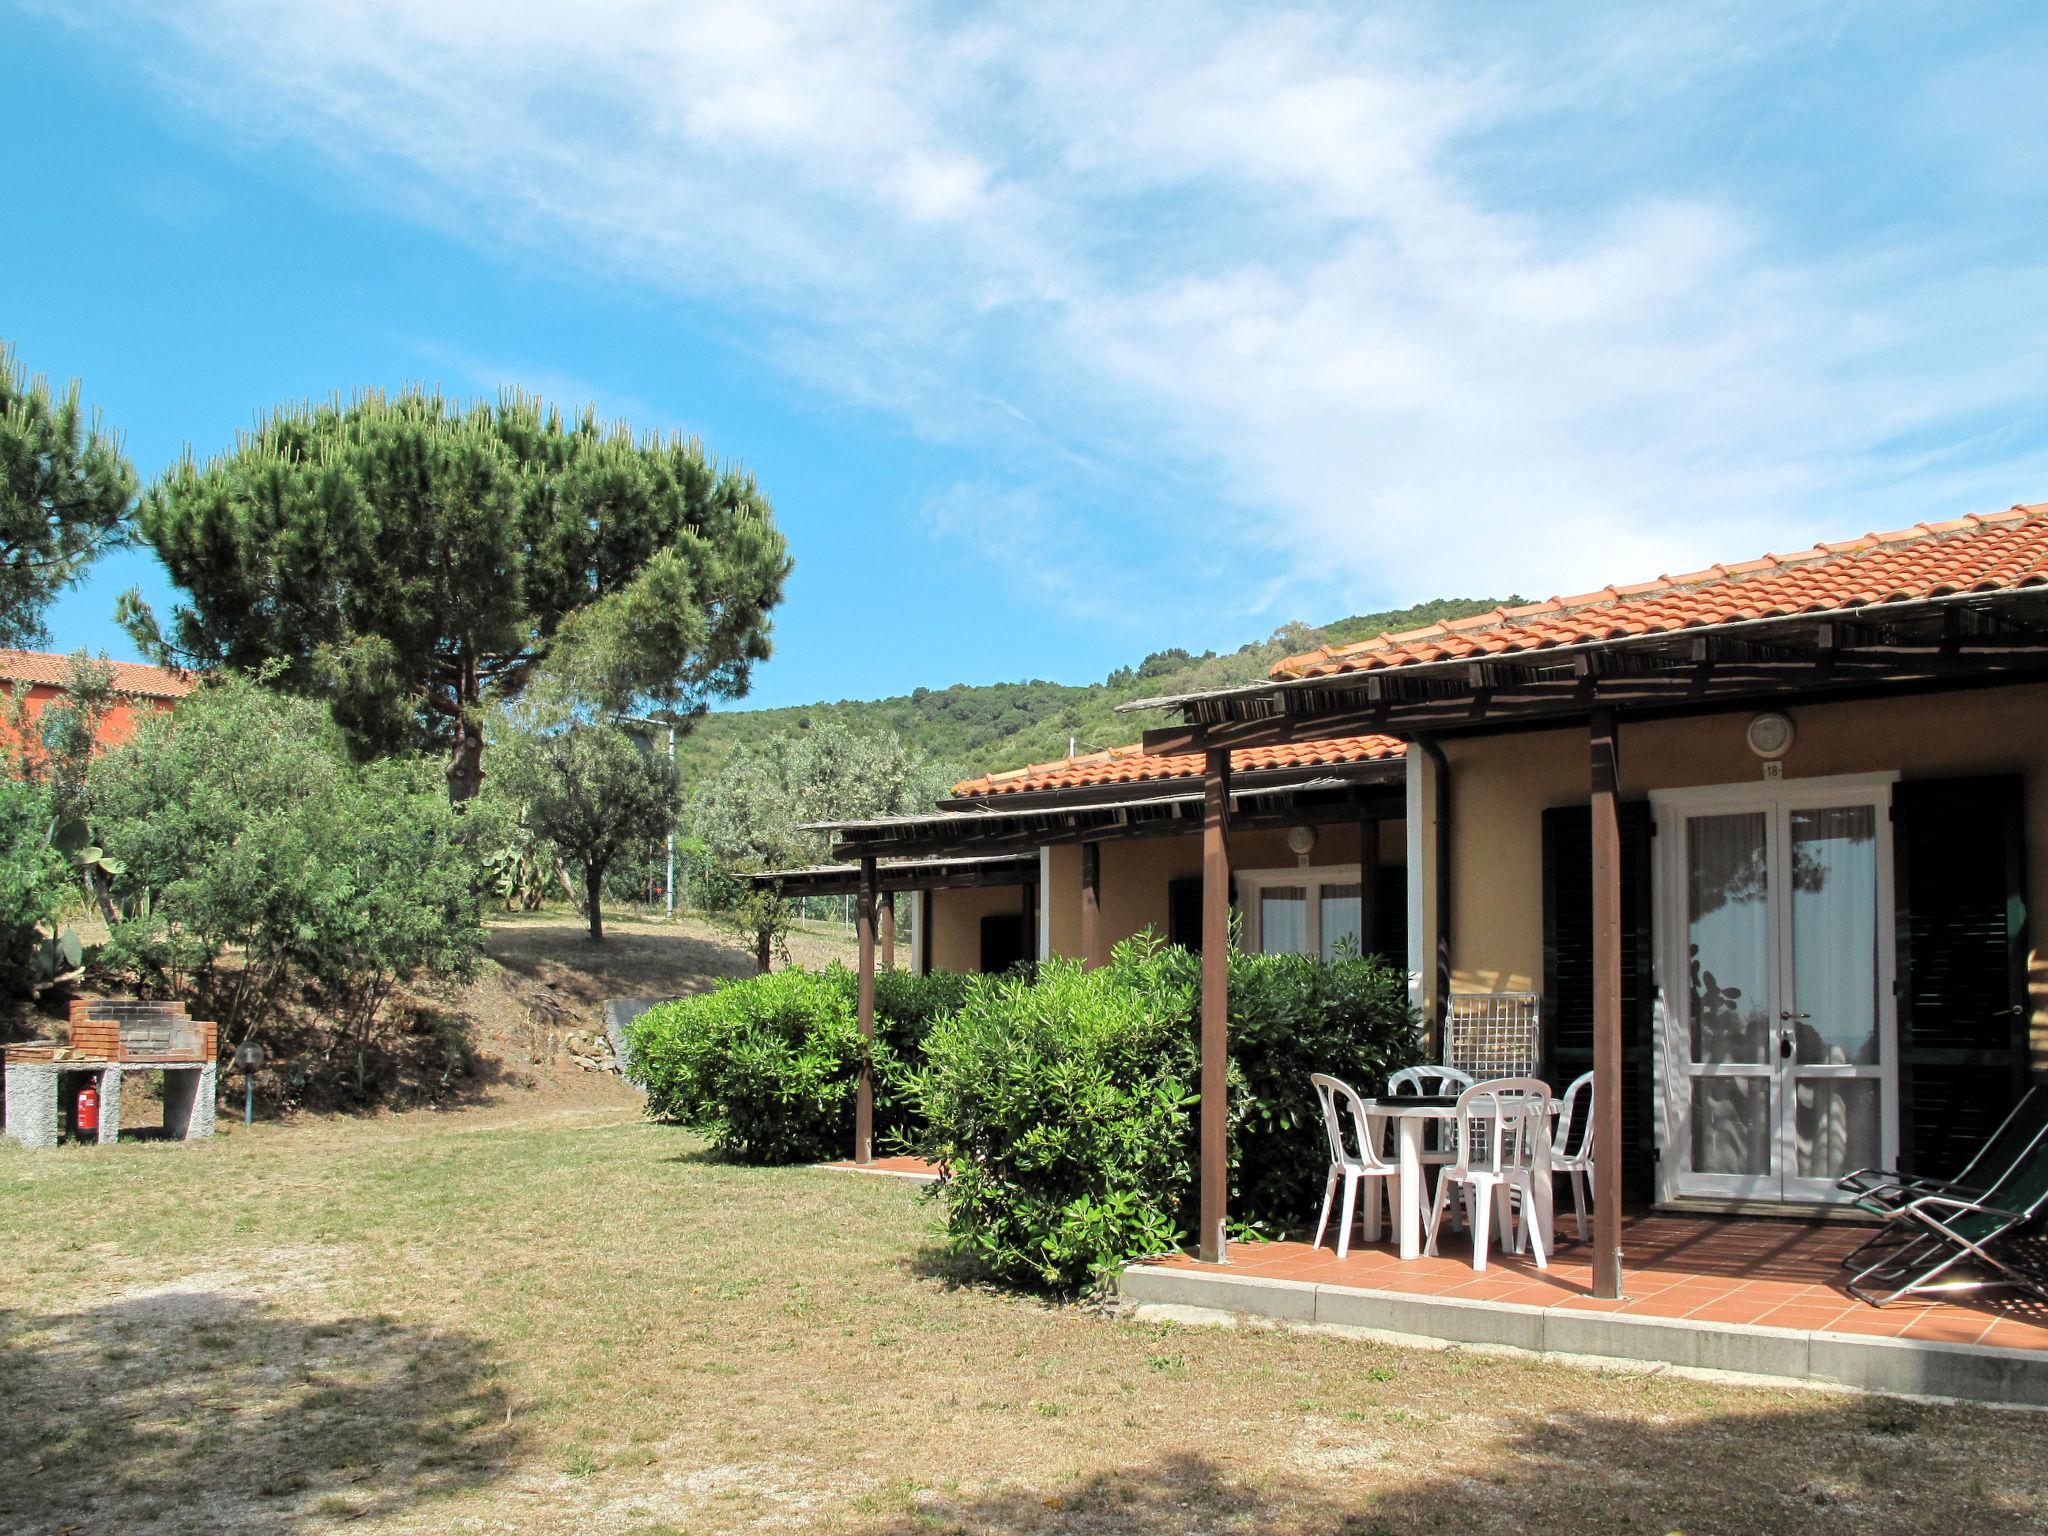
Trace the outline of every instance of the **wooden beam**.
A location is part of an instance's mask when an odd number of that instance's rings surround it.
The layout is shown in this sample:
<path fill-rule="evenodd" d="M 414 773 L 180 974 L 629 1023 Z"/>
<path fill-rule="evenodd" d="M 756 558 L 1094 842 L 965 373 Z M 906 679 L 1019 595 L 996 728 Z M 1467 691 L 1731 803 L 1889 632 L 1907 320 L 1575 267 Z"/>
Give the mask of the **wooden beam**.
<path fill-rule="evenodd" d="M 1108 957 L 1104 950 L 1100 908 L 1101 846 L 1099 840 L 1081 843 L 1081 944 L 1083 965 L 1091 970 L 1105 964 Z"/>
<path fill-rule="evenodd" d="M 896 933 L 894 893 L 881 896 L 880 915 L 880 968 L 886 971 L 895 969 L 895 941 Z"/>
<path fill-rule="evenodd" d="M 857 1086 L 854 1161 L 865 1166 L 873 1161 L 873 1075 L 872 1056 L 875 1037 L 876 861 L 870 857 L 861 859 L 856 923 L 858 943 L 857 1020 L 862 1042 Z"/>
<path fill-rule="evenodd" d="M 1198 1258 L 1216 1264 L 1224 1261 L 1228 1166 L 1227 1067 L 1228 974 L 1230 907 L 1230 863 L 1228 845 L 1230 754 L 1226 749 L 1206 753 L 1204 781 L 1200 1058 Z"/>
<path fill-rule="evenodd" d="M 1815 696 L 1840 699 L 1880 696 L 1920 684 L 1960 684 L 2048 680 L 2048 647 L 2037 640 L 2000 638 L 1976 645 L 1949 642 L 1857 644 L 1853 635 L 1831 652 L 1812 648 L 1723 660 L 1704 637 L 1672 642 L 1671 651 L 1561 657 L 1524 667 L 1520 680 L 1508 680 L 1509 663 L 1489 663 L 1500 675 L 1491 687 L 1472 688 L 1468 671 L 1411 680 L 1420 688 L 1435 682 L 1439 691 L 1395 694 L 1391 686 L 1372 689 L 1373 678 L 1330 679 L 1316 695 L 1288 695 L 1287 712 L 1166 727 L 1144 733 L 1147 752 L 1184 753 L 1281 745 L 1333 736 L 1383 731 L 1398 734 L 1494 728 L 1584 718 L 1592 704 L 1679 709 L 1716 702 L 1731 708 Z M 1766 648 L 1760 641 L 1746 643 L 1753 653 Z"/>
<path fill-rule="evenodd" d="M 1592 838 L 1593 1016 L 1594 1076 L 1592 1114 L 1595 1145 L 1593 1267 L 1594 1296 L 1617 1300 L 1622 1294 L 1620 1211 L 1622 1160 L 1621 860 L 1618 809 L 1619 771 L 1618 720 L 1612 708 L 1595 709 L 1589 728 Z"/>

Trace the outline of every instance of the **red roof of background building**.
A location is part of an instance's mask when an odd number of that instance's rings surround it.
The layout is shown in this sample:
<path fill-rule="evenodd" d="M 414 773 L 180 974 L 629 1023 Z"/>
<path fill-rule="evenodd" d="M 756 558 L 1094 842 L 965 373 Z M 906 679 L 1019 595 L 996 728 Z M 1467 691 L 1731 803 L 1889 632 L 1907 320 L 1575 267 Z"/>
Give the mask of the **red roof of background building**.
<path fill-rule="evenodd" d="M 1284 659 L 1272 669 L 1274 678 L 1307 678 L 1630 638 L 1747 621 L 2048 584 L 2048 502 L 1839 542 L 1682 575 L 1492 612 Z"/>
<path fill-rule="evenodd" d="M 966 780 L 954 786 L 953 795 L 964 798 L 1198 777 L 1205 767 L 1202 754 L 1148 754 L 1134 744 Z M 1390 736 L 1364 734 L 1232 751 L 1232 768 L 1239 773 L 1289 768 L 1347 764 L 1397 758 L 1406 750 L 1402 742 Z"/>
<path fill-rule="evenodd" d="M 106 662 L 113 671 L 114 691 L 128 695 L 170 699 L 182 698 L 191 692 L 196 684 L 191 674 L 149 665 L 124 662 Z M 71 658 L 63 655 L 0 649 L 0 681 L 64 688 L 68 680 Z"/>

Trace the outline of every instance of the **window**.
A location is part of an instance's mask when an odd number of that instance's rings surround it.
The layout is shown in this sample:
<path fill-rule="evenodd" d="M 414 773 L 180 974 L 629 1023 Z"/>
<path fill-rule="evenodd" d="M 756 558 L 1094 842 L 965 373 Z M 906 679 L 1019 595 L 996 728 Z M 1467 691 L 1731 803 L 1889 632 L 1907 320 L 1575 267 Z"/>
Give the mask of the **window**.
<path fill-rule="evenodd" d="M 1302 885 L 1264 887 L 1258 893 L 1260 946 L 1263 953 L 1310 953 L 1308 923 L 1309 887 Z"/>
<path fill-rule="evenodd" d="M 1321 957 L 1327 960 L 1335 957 L 1342 946 L 1346 954 L 1362 954 L 1361 918 L 1362 914 L 1362 886 L 1358 881 L 1348 883 L 1330 882 L 1321 886 Z"/>
<path fill-rule="evenodd" d="M 1331 960 L 1340 952 L 1357 955 L 1364 948 L 1362 886 L 1356 865 L 1238 872 L 1239 902 L 1244 918 L 1243 944 L 1251 952 L 1308 954 Z"/>

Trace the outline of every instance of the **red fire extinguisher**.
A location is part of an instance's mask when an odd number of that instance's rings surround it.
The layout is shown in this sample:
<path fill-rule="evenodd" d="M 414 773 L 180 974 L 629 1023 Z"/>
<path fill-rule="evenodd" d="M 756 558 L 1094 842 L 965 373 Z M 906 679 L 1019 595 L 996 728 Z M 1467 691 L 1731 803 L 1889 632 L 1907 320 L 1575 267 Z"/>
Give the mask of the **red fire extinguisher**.
<path fill-rule="evenodd" d="M 76 1102 L 76 1127 L 81 1138 L 90 1137 L 96 1140 L 99 1127 L 99 1096 L 95 1087 L 89 1084 L 79 1091 Z"/>

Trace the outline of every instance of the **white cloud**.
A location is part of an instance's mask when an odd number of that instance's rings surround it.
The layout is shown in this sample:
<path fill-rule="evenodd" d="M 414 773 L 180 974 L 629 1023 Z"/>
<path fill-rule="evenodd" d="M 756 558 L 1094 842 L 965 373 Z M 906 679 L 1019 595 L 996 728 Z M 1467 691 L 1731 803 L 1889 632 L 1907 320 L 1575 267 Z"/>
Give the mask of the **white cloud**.
<path fill-rule="evenodd" d="M 215 0 L 169 12 L 135 6 L 121 36 L 153 38 L 165 88 L 248 134 L 317 151 L 423 216 L 586 268 L 749 309 L 759 346 L 810 387 L 896 412 L 918 432 L 985 447 L 994 484 L 943 500 L 938 526 L 995 502 L 1036 552 L 1075 544 L 1064 488 L 1166 531 L 1148 582 L 1162 612 L 1187 602 L 1278 616 L 1455 592 L 1580 588 L 2047 491 L 2048 460 L 2013 424 L 2042 401 L 2038 261 L 1978 272 L 1941 247 L 1833 242 L 1746 194 L 1707 117 L 1684 117 L 1771 87 L 1756 73 L 1832 51 L 1849 21 L 1837 6 L 1542 11 L 1305 9 L 1287 13 L 997 5 L 957 13 L 885 0 L 723 4 L 361 1 L 326 8 Z M 1057 604 L 1089 600 L 1007 536 L 989 549 Z M 1692 158 L 1641 154 L 1644 139 L 1705 136 Z"/>

